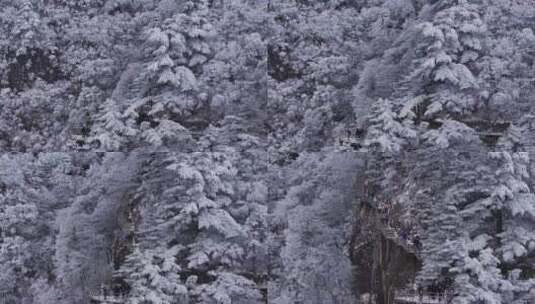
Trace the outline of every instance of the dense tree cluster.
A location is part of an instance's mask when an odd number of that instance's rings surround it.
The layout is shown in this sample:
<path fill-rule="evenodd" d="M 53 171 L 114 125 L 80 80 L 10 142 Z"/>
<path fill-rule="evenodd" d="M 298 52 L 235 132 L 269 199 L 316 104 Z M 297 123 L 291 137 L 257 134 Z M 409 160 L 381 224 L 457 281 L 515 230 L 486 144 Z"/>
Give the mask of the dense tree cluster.
<path fill-rule="evenodd" d="M 535 7 L 531 0 L 284 0 L 17 0 L 0 0 L 0 157 L 0 292 L 8 303 L 85 303 L 105 286 L 109 293 L 121 294 L 129 304 L 184 303 L 230 304 L 235 303 L 354 303 L 362 292 L 354 281 L 359 271 L 351 246 L 351 233 L 368 224 L 359 222 L 357 212 L 364 202 L 374 207 L 386 201 L 400 207 L 400 216 L 422 238 L 416 282 L 422 286 L 441 285 L 452 290 L 452 304 L 522 303 L 535 298 L 535 162 L 535 116 L 532 98 L 535 94 Z"/>

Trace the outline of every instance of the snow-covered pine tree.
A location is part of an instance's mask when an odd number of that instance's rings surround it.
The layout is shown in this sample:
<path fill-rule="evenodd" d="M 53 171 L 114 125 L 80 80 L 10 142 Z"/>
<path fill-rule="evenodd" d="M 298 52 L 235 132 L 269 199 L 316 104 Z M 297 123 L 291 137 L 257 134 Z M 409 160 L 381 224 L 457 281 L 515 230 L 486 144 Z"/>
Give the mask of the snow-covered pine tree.
<path fill-rule="evenodd" d="M 530 166 L 532 166 L 530 153 L 525 152 L 494 152 L 490 155 L 499 163 L 496 171 L 497 183 L 491 197 L 492 208 L 495 216 L 495 229 L 497 244 L 496 251 L 500 258 L 500 267 L 503 273 L 510 282 L 509 290 L 503 290 L 503 301 L 510 303 L 519 303 L 533 297 L 533 291 L 535 287 L 535 282 L 533 278 L 529 279 L 529 274 L 534 270 L 532 254 L 535 250 L 535 236 L 532 228 L 535 224 L 535 196 L 532 191 L 531 173 Z"/>
<path fill-rule="evenodd" d="M 128 143 L 132 141 L 132 137 L 136 136 L 138 132 L 125 117 L 125 116 L 121 111 L 116 101 L 112 99 L 109 99 L 102 104 L 101 109 L 102 116 L 97 119 L 95 126 L 93 130 L 94 135 L 88 140 L 91 142 L 98 142 L 98 149 L 106 151 L 120 151 L 128 147 Z"/>
<path fill-rule="evenodd" d="M 151 13 L 136 20 L 141 32 L 138 39 L 142 46 L 136 62 L 131 62 L 122 82 L 130 81 L 131 85 L 124 83 L 114 94 L 117 99 L 118 112 L 124 122 L 138 134 L 136 146 L 147 145 L 159 146 L 172 145 L 181 140 L 188 139 L 188 132 L 184 127 L 191 116 L 206 100 L 200 93 L 196 74 L 200 73 L 202 65 L 211 58 L 213 52 L 209 44 L 215 34 L 213 26 L 207 18 L 206 5 L 188 5 L 173 8 L 174 14 L 170 15 L 162 2 L 162 7 L 158 6 Z M 105 133 L 117 134 L 117 130 L 108 130 L 105 125 L 107 110 L 102 108 L 98 121 L 93 128 L 93 141 L 115 137 Z M 115 145 L 102 146 L 106 150 L 115 149 Z"/>
<path fill-rule="evenodd" d="M 485 51 L 482 57 L 475 61 L 473 65 L 477 70 L 480 81 L 481 95 L 486 104 L 487 114 L 489 118 L 501 121 L 518 121 L 525 112 L 531 111 L 526 103 L 533 91 L 533 71 L 531 67 L 533 59 L 532 49 L 535 44 L 535 36 L 530 28 L 531 20 L 535 9 L 526 1 L 506 0 L 508 1 L 485 1 L 480 14 L 487 25 L 487 31 L 483 42 Z"/>
<path fill-rule="evenodd" d="M 473 62 L 480 57 L 482 50 L 481 38 L 485 30 L 485 26 L 478 13 L 478 5 L 469 3 L 465 1 L 450 1 L 446 2 L 438 2 L 428 8 L 428 20 L 415 25 L 417 32 L 414 67 L 409 76 L 406 90 L 410 93 L 406 102 L 416 98 L 425 104 L 424 117 L 435 117 L 442 112 L 458 115 L 468 114 L 477 109 L 479 101 L 477 97 L 478 89 L 478 81 L 473 71 Z"/>
<path fill-rule="evenodd" d="M 180 250 L 178 246 L 168 249 L 160 247 L 153 249 L 148 248 L 140 249 L 139 244 L 135 244 L 133 249 L 126 259 L 120 270 L 114 275 L 124 278 L 130 289 L 126 302 L 128 304 L 174 304 L 189 303 L 187 287 L 181 282 L 179 274 L 180 268 L 176 263 L 176 256 Z"/>
<path fill-rule="evenodd" d="M 192 303 L 243 303 L 257 303 L 262 297 L 255 282 L 244 273 L 242 265 L 248 244 L 246 229 L 235 219 L 230 210 L 236 204 L 234 179 L 236 174 L 231 156 L 221 152 L 195 152 L 193 153 L 156 153 L 149 161 L 144 181 L 138 191 L 138 198 L 143 201 L 141 216 L 142 220 L 139 233 L 139 251 L 142 256 L 171 261 L 171 256 L 175 258 L 173 262 L 176 272 L 163 273 L 159 270 L 155 270 L 177 288 L 172 290 L 184 290 L 180 286 L 185 285 L 188 290 L 187 295 Z M 151 282 L 137 276 L 135 267 L 130 263 L 123 266 L 119 272 L 133 288 L 145 286 Z M 131 290 L 131 298 L 143 292 L 138 290 Z M 142 262 L 139 257 L 131 261 Z M 170 296 L 169 291 L 163 293 Z"/>
<path fill-rule="evenodd" d="M 424 286 L 437 285 L 450 289 L 454 292 L 452 296 L 454 303 L 470 303 L 476 301 L 482 301 L 486 303 L 500 303 L 503 292 L 508 286 L 499 269 L 500 262 L 495 251 L 493 233 L 489 226 L 493 216 L 487 205 L 494 180 L 492 176 L 485 153 L 476 150 L 468 151 L 450 149 L 434 151 L 434 155 L 442 157 L 442 162 L 435 158 L 430 158 L 431 162 L 427 162 L 411 174 L 411 180 L 419 185 L 414 188 L 415 206 L 418 210 L 417 215 L 417 225 L 422 244 L 421 255 L 423 266 L 418 276 L 419 284 Z"/>
<path fill-rule="evenodd" d="M 393 111 L 391 102 L 387 99 L 379 99 L 372 107 L 370 115 L 368 119 L 369 123 L 365 144 L 370 150 L 391 155 L 400 152 L 403 148 L 411 143 L 411 140 L 415 140 L 416 133 L 406 121 L 402 121 L 394 111 Z"/>

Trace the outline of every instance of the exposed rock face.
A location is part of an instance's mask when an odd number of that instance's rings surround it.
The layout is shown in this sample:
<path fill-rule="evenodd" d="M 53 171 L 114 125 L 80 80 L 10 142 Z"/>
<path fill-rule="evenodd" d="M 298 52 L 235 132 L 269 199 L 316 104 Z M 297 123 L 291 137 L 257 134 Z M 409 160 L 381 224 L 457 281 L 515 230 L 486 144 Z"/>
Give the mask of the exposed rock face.
<path fill-rule="evenodd" d="M 390 304 L 394 303 L 394 293 L 396 289 L 402 289 L 407 287 L 407 285 L 412 283 L 421 264 L 413 247 L 409 246 L 401 240 L 389 229 L 382 223 L 380 218 L 376 215 L 376 211 L 365 204 L 363 204 L 359 211 L 359 216 L 360 220 L 354 225 L 350 248 L 351 260 L 354 267 L 355 288 L 362 294 L 368 293 L 377 295 L 377 303 L 384 304 Z"/>

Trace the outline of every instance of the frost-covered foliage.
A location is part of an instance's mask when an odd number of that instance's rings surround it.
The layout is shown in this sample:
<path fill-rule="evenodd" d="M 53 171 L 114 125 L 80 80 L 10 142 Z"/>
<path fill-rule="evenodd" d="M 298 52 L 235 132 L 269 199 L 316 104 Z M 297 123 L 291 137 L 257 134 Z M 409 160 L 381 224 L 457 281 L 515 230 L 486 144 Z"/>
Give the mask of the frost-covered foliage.
<path fill-rule="evenodd" d="M 532 93 L 532 54 L 523 48 L 531 42 L 528 18 L 535 12 L 521 1 L 429 1 L 422 6 L 414 6 L 418 18 L 405 21 L 403 30 L 388 44 L 382 44 L 387 49 L 375 58 L 369 58 L 353 91 L 356 99 L 353 104 L 356 113 L 366 113 L 367 134 L 363 145 L 372 147 L 370 164 L 380 164 L 368 173 L 374 184 L 376 199 L 401 203 L 409 220 L 417 227 L 422 243 L 421 259 L 423 263 L 417 282 L 425 286 L 441 286 L 452 289 L 453 303 L 514 303 L 533 297 L 533 259 L 527 252 L 532 234 L 524 227 L 534 227 L 529 215 L 532 206 L 531 163 L 533 143 L 528 130 L 532 130 L 532 106 L 524 99 Z M 490 156 L 488 151 L 504 151 Z"/>
<path fill-rule="evenodd" d="M 266 240 L 267 196 L 264 109 L 267 102 L 265 41 L 269 31 L 264 25 L 267 13 L 259 1 L 122 1 L 0 1 L 0 25 L 3 30 L 0 38 L 0 150 L 29 153 L 2 156 L 1 255 L 0 292 L 16 303 L 84 303 L 104 286 L 111 293 L 126 293 L 130 303 L 260 303 L 266 298 L 267 252 Z M 81 151 L 76 153 L 49 153 L 55 151 Z"/>
<path fill-rule="evenodd" d="M 21 303 L 33 303 L 42 298 L 57 299 L 52 282 L 55 280 L 57 274 L 54 260 L 55 228 L 55 219 L 61 209 L 67 207 L 76 190 L 77 178 L 83 170 L 84 158 L 61 153 L 51 153 L 38 155 L 26 154 L 3 154 L 0 161 L 1 172 L 0 183 L 2 185 L 0 211 L 1 232 L 0 257 L 2 261 L 2 271 L 0 279 L 3 292 Z M 41 294 L 42 290 L 37 286 L 45 287 L 51 292 L 47 295 Z"/>
<path fill-rule="evenodd" d="M 391 103 L 387 100 L 379 99 L 372 107 L 369 119 L 369 126 L 367 132 L 367 137 L 364 145 L 370 148 L 370 152 L 374 150 L 386 154 L 394 154 L 401 151 L 401 149 L 409 143 L 412 138 L 416 137 L 416 133 L 408 126 L 401 122 L 397 114 L 393 112 Z"/>
<path fill-rule="evenodd" d="M 355 303 L 360 291 L 347 231 L 362 226 L 355 213 L 362 201 L 397 203 L 405 220 L 421 238 L 416 282 L 424 286 L 445 286 L 451 289 L 450 300 L 457 304 L 514 304 L 535 298 L 535 212 L 533 191 L 535 132 L 533 97 L 535 93 L 535 7 L 531 0 L 321 0 L 107 0 L 0 0 L 0 152 L 0 244 L 0 291 L 8 303 L 85 303 L 99 290 L 122 295 L 127 303 L 253 304 L 258 303 Z"/>
<path fill-rule="evenodd" d="M 530 157 L 527 153 L 493 152 L 489 154 L 451 150 L 440 156 L 456 161 L 444 161 L 427 177 L 428 181 L 414 187 L 417 212 L 423 243 L 424 264 L 419 278 L 423 283 L 436 280 L 450 283 L 455 291 L 454 303 L 470 303 L 481 300 L 485 303 L 516 303 L 532 297 L 533 281 L 529 274 L 533 270 L 532 262 L 527 257 L 533 249 L 530 245 L 534 237 L 527 227 L 533 227 L 532 212 L 534 202 L 530 179 Z M 413 176 L 420 179 L 425 176 Z M 430 164 L 426 170 L 432 169 Z"/>
<path fill-rule="evenodd" d="M 148 162 L 142 183 L 137 191 L 136 198 L 142 202 L 141 211 L 142 222 L 136 240 L 139 244 L 127 259 L 127 263 L 120 270 L 132 288 L 130 302 L 135 303 L 144 297 L 148 303 L 175 303 L 178 297 L 184 297 L 195 303 L 235 303 L 239 300 L 248 303 L 260 302 L 262 296 L 255 281 L 263 279 L 260 266 L 262 259 L 248 267 L 247 261 L 255 256 L 248 252 L 258 246 L 251 242 L 261 244 L 262 240 L 252 237 L 248 230 L 252 228 L 248 226 L 253 217 L 266 217 L 262 205 L 262 197 L 249 197 L 248 203 L 242 200 L 248 191 L 254 190 L 254 186 L 238 178 L 239 171 L 235 168 L 233 156 L 223 152 L 195 152 L 184 154 L 156 154 L 154 160 Z M 231 288 L 227 285 L 231 282 L 228 276 L 233 277 L 236 285 Z M 248 209 L 244 215 L 242 209 Z"/>
<path fill-rule="evenodd" d="M 273 202 L 274 210 L 270 217 L 271 230 L 284 238 L 284 244 L 280 249 L 280 262 L 272 261 L 272 284 L 269 290 L 270 303 L 290 303 L 294 301 L 312 303 L 351 303 L 355 298 L 352 279 L 352 271 L 349 259 L 344 249 L 345 241 L 345 224 L 352 215 L 353 198 L 357 195 L 354 185 L 355 179 L 355 172 L 361 170 L 363 163 L 350 152 L 344 153 L 326 151 L 319 153 L 306 153 L 298 158 L 295 163 L 283 172 L 288 188 L 284 195 L 279 201 Z M 298 167 L 306 168 L 306 170 L 294 170 Z"/>

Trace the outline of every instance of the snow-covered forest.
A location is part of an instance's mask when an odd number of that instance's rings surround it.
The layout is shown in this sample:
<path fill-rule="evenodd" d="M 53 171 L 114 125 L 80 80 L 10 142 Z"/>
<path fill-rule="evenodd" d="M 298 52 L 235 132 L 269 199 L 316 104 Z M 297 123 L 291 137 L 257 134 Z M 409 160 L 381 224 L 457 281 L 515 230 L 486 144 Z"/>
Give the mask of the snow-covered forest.
<path fill-rule="evenodd" d="M 0 0 L 0 303 L 4 304 L 424 304 L 535 304 L 535 0 Z"/>

